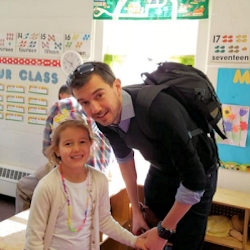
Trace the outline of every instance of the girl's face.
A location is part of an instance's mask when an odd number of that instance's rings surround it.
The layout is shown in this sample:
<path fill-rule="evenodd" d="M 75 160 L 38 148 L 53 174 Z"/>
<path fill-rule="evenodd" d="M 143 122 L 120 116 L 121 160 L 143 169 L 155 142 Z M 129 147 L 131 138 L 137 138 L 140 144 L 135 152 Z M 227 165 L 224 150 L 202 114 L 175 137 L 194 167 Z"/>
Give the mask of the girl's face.
<path fill-rule="evenodd" d="M 88 160 L 90 154 L 91 142 L 87 129 L 80 127 L 73 126 L 65 129 L 60 133 L 60 138 L 57 153 L 56 151 L 57 156 L 61 156 L 61 163 L 62 167 L 67 168 L 74 168 L 83 167 L 84 165 Z"/>

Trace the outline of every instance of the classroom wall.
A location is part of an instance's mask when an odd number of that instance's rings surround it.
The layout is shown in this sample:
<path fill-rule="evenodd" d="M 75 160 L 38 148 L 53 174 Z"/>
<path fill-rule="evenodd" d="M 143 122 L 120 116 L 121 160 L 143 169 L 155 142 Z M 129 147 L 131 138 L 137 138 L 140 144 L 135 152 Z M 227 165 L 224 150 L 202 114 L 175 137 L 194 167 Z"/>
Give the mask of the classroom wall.
<path fill-rule="evenodd" d="M 41 1 L 27 0 L 1 0 L 0 7 L 0 32 L 55 32 L 59 33 L 70 32 L 81 32 L 87 27 L 91 27 L 91 59 L 102 60 L 102 22 L 96 22 L 92 20 L 92 0 L 53 1 L 45 0 Z M 216 87 L 218 67 L 233 67 L 250 68 L 248 64 L 226 63 L 221 64 L 209 62 L 209 47 L 211 44 L 211 34 L 219 27 L 226 32 L 243 32 L 247 31 L 250 20 L 249 12 L 250 6 L 249 0 L 210 0 L 210 17 L 206 20 L 200 20 L 199 24 L 198 41 L 196 57 L 196 67 L 206 72 Z M 32 127 L 25 125 L 15 124 L 9 121 L 0 120 L 1 141 L 0 142 L 0 165 L 11 165 L 16 167 L 34 169 L 41 165 L 46 161 L 41 152 L 42 126 Z M 250 188 L 249 173 L 220 169 L 219 176 L 218 186 L 243 191 L 250 192 Z M 57 92 L 58 86 L 51 89 L 52 92 L 49 97 L 49 107 L 57 98 Z M 64 82 L 66 78 L 64 74 L 58 70 L 58 77 L 61 82 Z M 10 67 L 14 72 L 17 68 L 0 64 L 0 69 Z M 59 54 L 57 58 L 61 58 Z M 3 55 L 1 51 L 0 56 Z"/>
<path fill-rule="evenodd" d="M 28 123 L 28 117 L 27 110 L 29 105 L 27 100 L 31 95 L 27 90 L 31 84 L 39 84 L 39 87 L 44 87 L 48 89 L 48 95 L 43 98 L 48 102 L 45 108 L 49 110 L 50 106 L 57 100 L 57 95 L 60 85 L 65 84 L 66 76 L 62 71 L 60 67 L 48 67 L 25 65 L 13 65 L 0 62 L 0 84 L 5 86 L 13 84 L 24 86 L 26 92 L 19 95 L 25 98 L 25 104 L 22 104 L 25 110 L 24 118 L 21 122 L 6 120 L 5 115 L 8 103 L 6 102 L 8 93 L 6 89 L 1 91 L 1 107 L 3 108 L 0 121 L 1 140 L 0 141 L 0 166 L 12 166 L 18 168 L 35 169 L 45 163 L 46 160 L 42 153 L 42 141 L 43 125 L 32 125 Z M 97 23 L 92 20 L 92 12 L 93 0 L 70 0 L 72 1 L 48 0 L 39 1 L 27 0 L 0 0 L 0 42 L 2 38 L 1 36 L 7 32 L 16 34 L 20 32 L 24 35 L 26 33 L 35 33 L 58 34 L 63 40 L 66 34 L 80 33 L 82 32 L 90 35 L 88 42 L 89 56 L 83 59 L 90 59 L 101 60 L 102 56 L 102 22 Z M 66 48 L 61 49 L 58 54 L 45 54 L 40 52 L 31 54 L 27 53 L 21 54 L 16 46 L 14 53 L 0 50 L 0 57 L 23 58 L 36 58 L 54 60 L 60 60 L 62 54 Z M 36 72 L 40 72 L 43 76 L 45 72 L 56 75 L 56 81 L 52 82 L 38 81 L 34 80 Z M 33 79 L 27 79 L 24 82 L 20 77 L 21 69 L 31 73 Z M 7 72 L 11 72 L 11 78 L 7 76 Z"/>
<path fill-rule="evenodd" d="M 207 73 L 214 86 L 216 87 L 218 71 L 219 68 L 233 68 L 250 69 L 250 63 L 222 62 L 211 62 L 211 58 L 212 36 L 216 34 L 248 34 L 248 48 L 249 50 L 249 28 L 250 18 L 249 14 L 250 4 L 249 0 L 210 0 L 209 20 L 200 20 L 199 27 L 196 57 L 196 66 Z M 246 172 L 224 169 L 219 169 L 219 173 L 218 186 L 224 188 L 228 188 L 239 191 L 250 192 L 250 173 Z M 248 50 L 248 56 L 250 54 Z M 249 97 L 250 95 L 250 89 L 249 91 Z"/>

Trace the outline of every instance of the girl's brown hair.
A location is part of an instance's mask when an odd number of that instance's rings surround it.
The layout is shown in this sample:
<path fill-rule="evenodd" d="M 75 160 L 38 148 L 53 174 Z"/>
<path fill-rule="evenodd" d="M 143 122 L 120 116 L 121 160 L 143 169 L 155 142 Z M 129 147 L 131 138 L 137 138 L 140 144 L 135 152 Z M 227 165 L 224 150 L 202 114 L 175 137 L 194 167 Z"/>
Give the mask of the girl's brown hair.
<path fill-rule="evenodd" d="M 88 132 L 90 143 L 91 141 L 91 145 L 93 141 L 93 137 L 92 139 L 88 126 L 82 121 L 80 120 L 67 120 L 59 125 L 53 132 L 52 137 L 51 144 L 47 149 L 45 153 L 45 154 L 48 159 L 50 163 L 55 164 L 60 164 L 61 158 L 55 154 L 58 148 L 60 140 L 60 136 L 61 134 L 66 128 L 71 127 L 75 127 L 84 129 Z"/>

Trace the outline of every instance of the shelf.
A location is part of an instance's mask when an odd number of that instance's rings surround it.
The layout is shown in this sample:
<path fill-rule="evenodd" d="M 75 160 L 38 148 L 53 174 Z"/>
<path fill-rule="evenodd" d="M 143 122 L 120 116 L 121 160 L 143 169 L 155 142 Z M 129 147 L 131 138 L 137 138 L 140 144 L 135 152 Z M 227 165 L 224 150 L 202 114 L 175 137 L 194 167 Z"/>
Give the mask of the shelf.
<path fill-rule="evenodd" d="M 205 241 L 215 244 L 227 247 L 233 248 L 237 248 L 242 249 L 242 242 L 238 241 L 238 240 L 231 237 L 219 237 L 208 235 L 205 236 Z"/>
<path fill-rule="evenodd" d="M 217 188 L 217 190 L 213 198 L 213 202 L 219 204 L 234 207 L 242 209 L 249 209 L 250 211 L 250 193 L 245 193 L 237 191 L 226 189 L 221 188 Z"/>

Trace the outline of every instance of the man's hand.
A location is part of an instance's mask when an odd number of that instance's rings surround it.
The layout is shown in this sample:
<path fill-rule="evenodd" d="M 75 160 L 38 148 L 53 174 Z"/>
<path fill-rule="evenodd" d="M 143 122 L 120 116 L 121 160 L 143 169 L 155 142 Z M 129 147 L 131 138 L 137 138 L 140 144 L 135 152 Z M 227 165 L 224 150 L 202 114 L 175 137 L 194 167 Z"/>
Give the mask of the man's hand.
<path fill-rule="evenodd" d="M 149 230 L 149 228 L 143 217 L 142 212 L 138 209 L 134 209 L 133 212 L 133 218 L 132 222 L 133 220 L 132 227 L 132 233 L 136 235 L 139 235 L 143 233 L 148 230 Z"/>
<path fill-rule="evenodd" d="M 162 250 L 166 244 L 167 242 L 168 241 L 164 239 L 159 237 L 158 235 L 157 228 L 155 227 L 151 229 L 143 234 L 142 237 L 145 237 L 145 247 L 146 245 L 147 249 L 156 250 Z"/>

